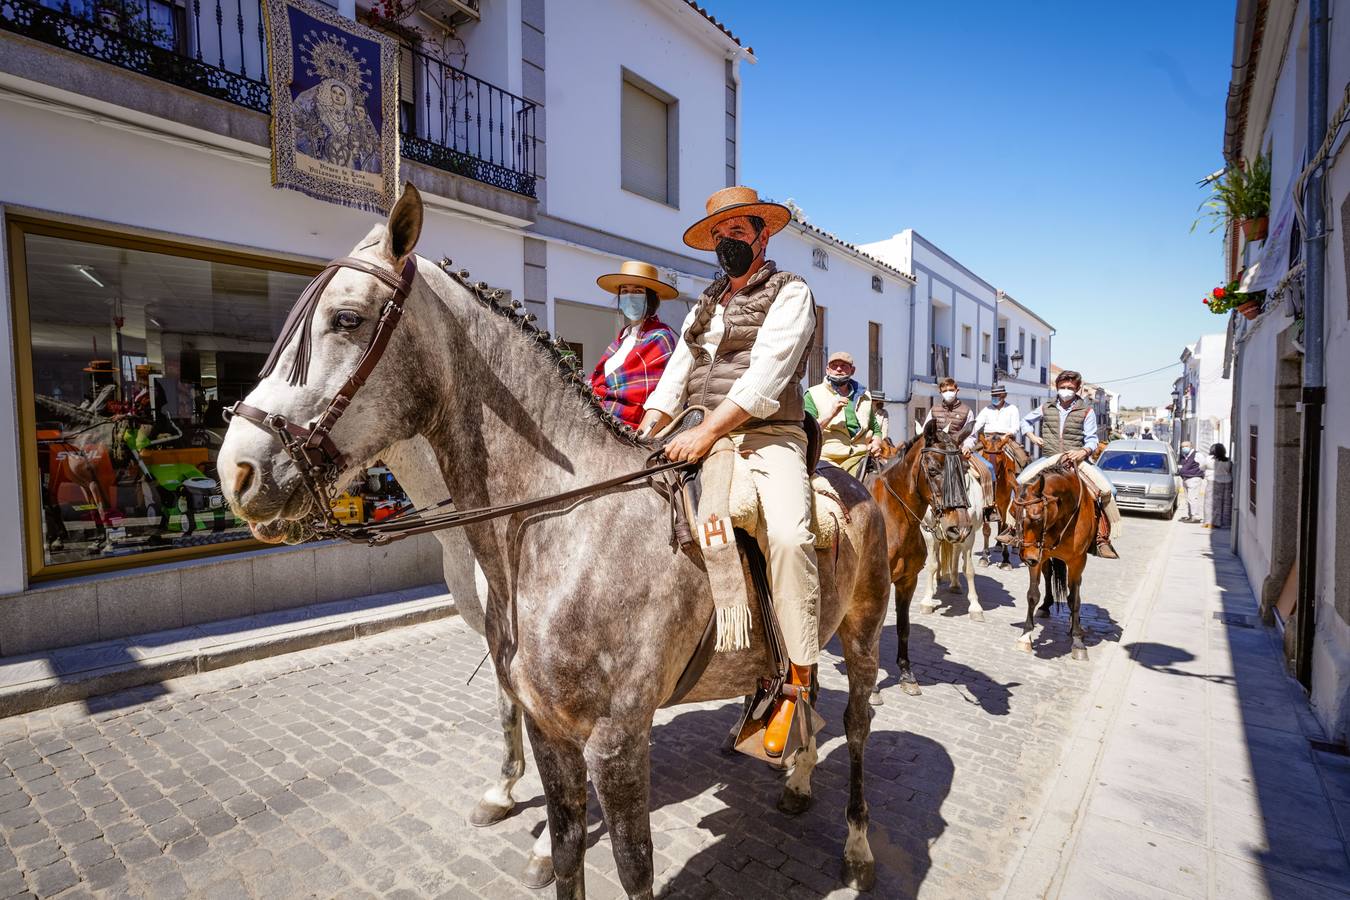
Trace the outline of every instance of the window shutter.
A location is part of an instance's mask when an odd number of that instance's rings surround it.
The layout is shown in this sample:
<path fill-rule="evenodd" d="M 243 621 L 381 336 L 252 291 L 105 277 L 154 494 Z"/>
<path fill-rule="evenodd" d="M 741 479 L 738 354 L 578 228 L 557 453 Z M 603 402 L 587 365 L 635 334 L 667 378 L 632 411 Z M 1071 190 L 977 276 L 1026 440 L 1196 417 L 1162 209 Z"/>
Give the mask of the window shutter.
<path fill-rule="evenodd" d="M 414 54 L 411 49 L 405 45 L 400 44 L 398 53 L 399 73 L 399 100 L 405 103 L 414 104 L 415 100 L 416 75 Z"/>
<path fill-rule="evenodd" d="M 622 86 L 621 133 L 622 172 L 622 188 L 664 203 L 669 202 L 668 189 L 668 107 L 663 101 L 625 81 Z"/>

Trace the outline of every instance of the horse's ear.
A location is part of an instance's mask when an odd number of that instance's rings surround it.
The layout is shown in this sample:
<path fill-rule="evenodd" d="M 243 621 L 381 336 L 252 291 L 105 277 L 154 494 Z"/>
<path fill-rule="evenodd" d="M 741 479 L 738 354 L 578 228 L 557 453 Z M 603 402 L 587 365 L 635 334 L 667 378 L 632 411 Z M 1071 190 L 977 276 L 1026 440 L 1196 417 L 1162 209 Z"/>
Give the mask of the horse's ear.
<path fill-rule="evenodd" d="M 930 418 L 921 431 L 927 442 L 931 444 L 936 442 L 938 433 L 938 427 L 935 419 Z"/>
<path fill-rule="evenodd" d="M 415 248 L 419 238 L 423 222 L 423 202 L 419 192 L 411 183 L 406 183 L 402 193 L 390 213 L 386 230 L 385 249 L 396 265 L 401 264 Z"/>
<path fill-rule="evenodd" d="M 969 420 L 963 427 L 955 438 L 955 443 L 959 446 L 963 444 L 973 430 L 974 425 L 973 420 Z"/>

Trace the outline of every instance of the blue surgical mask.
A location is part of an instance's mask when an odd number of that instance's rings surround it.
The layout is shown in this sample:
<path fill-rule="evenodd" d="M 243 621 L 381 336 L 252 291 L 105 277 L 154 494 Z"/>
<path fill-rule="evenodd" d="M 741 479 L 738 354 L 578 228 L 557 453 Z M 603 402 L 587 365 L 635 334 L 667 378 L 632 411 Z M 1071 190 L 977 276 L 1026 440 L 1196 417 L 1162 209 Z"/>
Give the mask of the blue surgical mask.
<path fill-rule="evenodd" d="M 640 322 L 645 318 L 647 306 L 647 298 L 645 293 L 626 293 L 619 296 L 618 305 L 620 310 L 627 320 L 631 322 Z"/>

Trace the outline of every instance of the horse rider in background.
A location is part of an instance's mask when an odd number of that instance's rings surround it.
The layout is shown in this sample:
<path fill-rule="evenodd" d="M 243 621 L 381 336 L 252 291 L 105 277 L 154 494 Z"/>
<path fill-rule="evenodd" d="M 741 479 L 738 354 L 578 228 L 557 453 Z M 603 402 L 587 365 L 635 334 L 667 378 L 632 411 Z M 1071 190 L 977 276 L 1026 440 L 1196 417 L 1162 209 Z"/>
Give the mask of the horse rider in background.
<path fill-rule="evenodd" d="M 678 297 L 678 289 L 659 278 L 656 268 L 650 264 L 637 261 L 625 261 L 617 273 L 602 275 L 596 282 L 603 290 L 617 295 L 618 306 L 626 324 L 602 355 L 591 376 L 591 385 L 601 405 L 613 416 L 628 425 L 636 427 L 642 419 L 646 399 L 658 384 L 676 344 L 676 335 L 657 316 L 660 301 Z"/>
<path fill-rule="evenodd" d="M 1115 500 L 1114 488 L 1103 472 L 1095 465 L 1086 461 L 1099 442 L 1095 410 L 1082 399 L 1079 393 L 1082 383 L 1081 375 L 1076 371 L 1064 370 L 1056 378 L 1056 399 L 1042 404 L 1028 414 L 1022 421 L 1021 429 L 1046 455 L 1026 467 L 1018 477 L 1018 484 L 1026 485 L 1046 468 L 1062 460 L 1073 463 L 1082 480 L 1093 491 L 1100 513 L 1094 551 L 1101 558 L 1118 559 L 1118 555 L 1111 543 L 1111 539 L 1119 536 L 1121 516 Z"/>
<path fill-rule="evenodd" d="M 710 410 L 703 422 L 673 438 L 663 451 L 673 461 L 701 460 L 721 437 L 729 436 L 748 465 L 761 503 L 763 533 L 758 537 L 767 559 L 773 604 L 790 661 L 791 684 L 810 685 L 819 652 L 819 577 L 811 523 L 813 514 L 801 383 L 815 326 L 815 305 L 810 288 L 800 276 L 781 270 L 765 255 L 770 236 L 786 226 L 792 213 L 780 204 L 761 201 L 753 189 L 737 185 L 715 192 L 706 203 L 707 215 L 685 231 L 684 243 L 696 249 L 714 252 L 722 271 L 685 318 L 676 349 L 656 390 L 650 395 L 639 433 L 658 431 L 686 404 L 702 405 Z M 777 757 L 784 753 L 795 702 L 781 698 L 763 737 L 766 755 Z"/>
<path fill-rule="evenodd" d="M 1022 431 L 1022 419 L 1017 406 L 1007 402 L 1007 388 L 1001 383 L 995 383 L 991 389 L 991 403 L 975 417 L 973 429 L 965 444 L 968 449 L 974 450 L 980 434 L 985 434 L 995 439 L 1006 436 L 1011 438 L 1005 445 L 1005 449 L 1019 468 L 1023 468 L 1029 463 L 1029 457 L 1019 441 Z M 1010 509 L 997 539 L 1006 544 L 1012 540 L 1013 524 Z"/>
<path fill-rule="evenodd" d="M 959 398 L 959 386 L 953 377 L 943 377 L 937 384 L 942 402 L 932 407 L 920 430 L 926 429 L 929 422 L 936 422 L 938 430 L 954 442 L 969 425 L 972 429 L 976 418 L 972 409 Z M 979 465 L 970 466 L 979 479 L 984 499 L 983 517 L 987 520 L 995 513 L 995 496 L 992 465 L 981 456 L 974 455 L 972 451 L 975 441 L 969 435 L 960 445 L 961 453 L 968 463 L 977 458 Z"/>
<path fill-rule="evenodd" d="M 830 354 L 824 381 L 809 388 L 804 399 L 805 412 L 818 421 L 822 431 L 821 458 L 843 469 L 856 478 L 861 478 L 868 457 L 879 458 L 883 448 L 882 424 L 870 392 L 852 377 L 856 371 L 852 355 L 842 350 Z"/>

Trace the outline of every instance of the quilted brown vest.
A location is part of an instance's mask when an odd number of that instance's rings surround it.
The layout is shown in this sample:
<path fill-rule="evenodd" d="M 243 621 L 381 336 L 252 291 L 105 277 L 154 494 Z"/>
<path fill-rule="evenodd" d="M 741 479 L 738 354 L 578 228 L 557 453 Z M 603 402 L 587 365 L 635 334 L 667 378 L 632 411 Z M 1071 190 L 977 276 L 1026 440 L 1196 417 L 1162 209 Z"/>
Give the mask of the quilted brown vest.
<path fill-rule="evenodd" d="M 725 276 L 714 281 L 701 297 L 693 320 L 683 336 L 696 360 L 687 381 L 688 403 L 714 409 L 728 394 L 736 381 L 749 367 L 751 350 L 767 313 L 783 287 L 790 283 L 804 281 L 795 274 L 778 271 L 773 261 L 767 261 L 744 288 L 730 299 L 723 312 L 724 331 L 713 358 L 702 348 L 701 341 L 728 282 Z M 779 408 L 770 419 L 751 419 L 746 426 L 761 424 L 801 424 L 804 416 L 803 396 L 800 383 L 805 374 L 810 346 L 809 342 L 795 368 L 795 374 L 778 396 Z"/>
<path fill-rule="evenodd" d="M 1084 446 L 1084 425 L 1088 408 L 1080 398 L 1076 398 L 1073 404 L 1067 411 L 1062 409 L 1057 401 L 1044 404 L 1041 437 L 1043 441 L 1043 452 L 1048 455 L 1079 449 Z M 1062 439 L 1060 433 L 1060 423 L 1061 413 L 1065 416 Z"/>
<path fill-rule="evenodd" d="M 932 408 L 932 417 L 939 431 L 944 432 L 953 438 L 960 432 L 971 413 L 969 406 L 959 398 L 951 408 L 941 401 Z"/>

